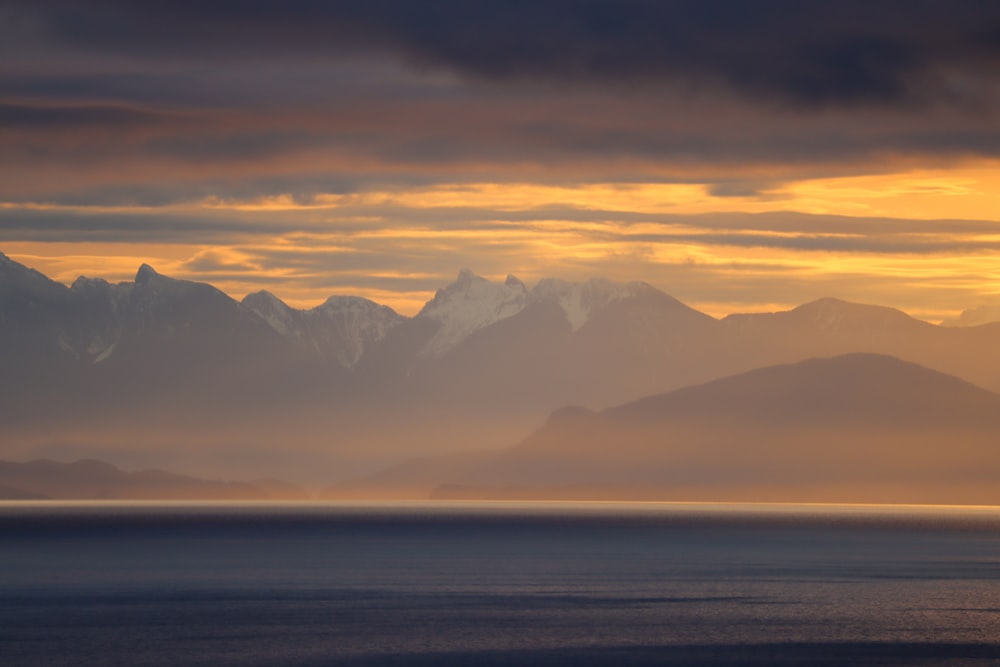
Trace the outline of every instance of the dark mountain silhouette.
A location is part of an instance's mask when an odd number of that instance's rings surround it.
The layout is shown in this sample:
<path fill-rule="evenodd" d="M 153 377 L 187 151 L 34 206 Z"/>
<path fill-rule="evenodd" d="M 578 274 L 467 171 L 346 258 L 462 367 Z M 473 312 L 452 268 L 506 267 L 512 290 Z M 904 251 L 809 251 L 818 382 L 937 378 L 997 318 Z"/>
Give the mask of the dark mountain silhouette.
<path fill-rule="evenodd" d="M 214 500 L 273 499 L 303 499 L 308 496 L 303 490 L 293 485 L 275 480 L 248 483 L 211 481 L 178 475 L 160 470 L 144 470 L 136 472 L 125 472 L 110 464 L 96 460 L 82 460 L 71 463 L 63 463 L 47 460 L 36 460 L 23 463 L 0 461 L 0 499 L 60 499 L 64 500 L 129 499 L 185 499 Z"/>
<path fill-rule="evenodd" d="M 544 426 L 515 447 L 437 490 L 438 497 L 649 497 L 676 500 L 764 500 L 875 502 L 1000 502 L 996 476 L 1000 469 L 1000 396 L 947 375 L 883 355 L 853 354 L 765 368 L 629 403 L 597 413 L 577 408 L 556 411 Z"/>

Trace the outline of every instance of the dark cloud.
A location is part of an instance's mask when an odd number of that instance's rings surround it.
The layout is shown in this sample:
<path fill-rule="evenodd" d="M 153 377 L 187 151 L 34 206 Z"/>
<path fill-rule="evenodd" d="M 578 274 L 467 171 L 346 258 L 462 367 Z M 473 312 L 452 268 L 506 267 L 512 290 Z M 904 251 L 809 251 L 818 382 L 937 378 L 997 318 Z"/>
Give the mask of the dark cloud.
<path fill-rule="evenodd" d="M 63 209 L 47 210 L 11 208 L 0 208 L 0 239 L 10 241 L 135 243 L 139 242 L 217 244 L 230 244 L 246 238 L 276 235 L 290 231 L 287 222 L 240 219 L 216 216 L 158 211 L 148 212 L 102 212 L 95 214 L 84 211 Z M 302 221 L 294 229 L 301 231 L 316 231 L 327 230 L 328 226 Z"/>
<path fill-rule="evenodd" d="M 185 271 L 241 282 L 312 286 L 365 285 L 374 290 L 433 290 L 460 265 L 498 276 L 510 269 L 530 276 L 550 267 L 576 278 L 599 274 L 652 279 L 681 297 L 716 300 L 723 280 L 731 298 L 801 300 L 804 289 L 850 297 L 887 286 L 902 290 L 912 273 L 873 281 L 873 271 L 813 285 L 828 252 L 884 255 L 886 262 L 936 263 L 950 255 L 995 253 L 993 222 L 900 220 L 774 213 L 689 216 L 581 208 L 591 197 L 573 191 L 585 184 L 703 184 L 708 197 L 735 197 L 721 208 L 795 195 L 797 181 L 864 174 L 895 174 L 901 183 L 909 169 L 943 170 L 967 157 L 1000 158 L 1000 4 L 994 0 L 501 0 L 146 0 L 0 0 L 0 242 L 166 243 L 199 246 Z M 303 211 L 216 210 L 205 204 L 253 204 L 271 196 L 301 204 L 319 204 L 324 194 L 346 194 L 337 207 Z M 747 248 L 774 249 L 816 269 L 699 263 L 697 257 L 767 256 Z M 490 199 L 461 196 L 460 186 L 489 183 L 511 195 L 507 208 L 465 206 Z M 453 206 L 416 206 L 423 186 L 459 189 Z M 518 184 L 561 186 L 553 201 L 520 202 Z M 588 245 L 581 257 L 547 258 L 553 242 Z M 992 284 L 989 277 L 973 276 L 953 290 Z"/>
<path fill-rule="evenodd" d="M 905 105 L 921 99 L 963 95 L 938 77 L 952 70 L 985 84 L 997 73 L 1000 6 L 991 0 L 965 0 L 956 4 L 927 0 L 819 0 L 811 2 L 788 0 L 464 0 L 246 1 L 173 0 L 136 3 L 129 0 L 34 0 L 14 4 L 26 18 L 6 30 L 48 40 L 50 60 L 60 53 L 108 55 L 143 61 L 224 61 L 248 64 L 261 60 L 324 61 L 359 53 L 385 54 L 416 66 L 445 69 L 480 80 L 585 83 L 682 83 L 687 86 L 722 85 L 747 96 L 801 105 Z"/>
<path fill-rule="evenodd" d="M 157 122 L 161 118 L 160 114 L 138 109 L 106 105 L 64 106 L 52 106 L 4 103 L 0 102 L 0 126 L 7 130 L 38 130 L 49 131 L 70 128 L 74 129 L 98 126 L 106 127 L 111 126 L 120 128 L 126 126 L 146 125 Z"/>
<path fill-rule="evenodd" d="M 707 185 L 707 190 L 708 194 L 718 197 L 767 197 L 767 192 L 775 188 L 778 185 L 774 183 L 765 183 L 749 180 L 724 180 Z"/>
<path fill-rule="evenodd" d="M 770 184 L 879 168 L 889 160 L 904 157 L 1000 156 L 995 78 L 1000 74 L 1000 4 L 973 0 L 953 6 L 931 1 L 776 1 L 511 0 L 507 2 L 375 0 L 351 2 L 127 2 L 123 0 L 0 2 L 0 201 L 117 205 L 288 195 L 303 201 L 319 193 L 373 190 L 394 183 L 532 180 L 551 183 L 616 182 L 703 182 L 715 196 L 767 196 Z"/>
<path fill-rule="evenodd" d="M 381 272 L 390 271 L 433 272 L 433 267 L 462 265 L 462 257 L 502 258 L 497 271 L 504 271 L 503 261 L 513 261 L 525 252 L 524 233 L 579 237 L 614 248 L 639 244 L 684 245 L 897 255 L 971 254 L 1000 250 L 1000 242 L 994 240 L 996 222 L 967 220 L 916 220 L 803 214 L 799 213 L 673 215 L 551 206 L 515 211 L 465 207 L 410 208 L 391 204 L 374 204 L 310 211 L 270 211 L 260 212 L 220 211 L 213 215 L 161 211 L 88 213 L 84 210 L 0 209 L 0 241 L 140 243 L 163 243 L 214 246 L 242 246 L 262 264 L 291 271 L 315 269 L 318 257 L 335 258 L 339 269 Z M 215 266 L 227 253 L 205 252 L 189 268 L 193 271 L 230 271 L 235 265 Z M 401 235 L 370 234 L 373 230 L 396 231 L 417 229 L 436 233 L 433 238 L 413 240 Z M 263 250 L 259 245 L 279 237 L 296 238 L 290 246 Z M 462 236 L 465 231 L 491 232 L 493 236 L 484 242 Z M 553 229 L 551 222 L 569 223 Z M 312 250 L 311 245 L 336 249 Z M 449 232 L 461 232 L 453 241 Z"/>
<path fill-rule="evenodd" d="M 178 202 L 207 196 L 230 197 L 287 194 L 303 198 L 317 193 L 375 189 L 389 183 L 508 181 L 529 177 L 535 182 L 708 182 L 711 195 L 765 196 L 771 183 L 839 174 L 849 170 L 876 170 L 892 156 L 1000 156 L 999 119 L 952 112 L 906 116 L 864 112 L 790 117 L 753 108 L 713 104 L 687 105 L 680 101 L 546 90 L 527 100 L 517 95 L 498 99 L 473 87 L 444 99 L 411 97 L 395 99 L 352 98 L 332 107 L 292 109 L 174 109 L 115 102 L 0 102 L 0 169 L 0 198 L 10 201 L 129 203 L 110 198 L 118 191 L 156 201 L 169 189 Z"/>

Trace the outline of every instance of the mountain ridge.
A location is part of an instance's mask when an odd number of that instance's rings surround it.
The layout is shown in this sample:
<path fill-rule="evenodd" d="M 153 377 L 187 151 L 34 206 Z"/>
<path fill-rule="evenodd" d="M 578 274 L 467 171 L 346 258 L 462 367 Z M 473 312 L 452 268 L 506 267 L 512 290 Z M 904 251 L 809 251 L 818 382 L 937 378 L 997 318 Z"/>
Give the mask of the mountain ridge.
<path fill-rule="evenodd" d="M 364 298 L 337 295 L 310 309 L 295 309 L 263 290 L 237 301 L 210 285 L 171 278 L 144 264 L 130 283 L 80 277 L 68 288 L 5 258 L 0 283 L 0 372 L 12 380 L 0 385 L 0 456 L 132 459 L 208 476 L 229 475 L 233 460 L 245 476 L 274 475 L 320 484 L 361 477 L 406 458 L 431 457 L 464 448 L 490 451 L 518 441 L 560 406 L 575 404 L 597 410 L 761 367 L 853 352 L 889 354 L 994 389 L 1000 389 L 1000 323 L 954 329 L 926 323 L 889 308 L 824 298 L 788 311 L 716 319 L 643 282 L 615 283 L 598 278 L 578 283 L 546 278 L 529 287 L 512 275 L 500 283 L 464 270 L 417 315 L 409 318 Z"/>
<path fill-rule="evenodd" d="M 596 493 L 673 500 L 806 501 L 825 502 L 999 502 L 1000 494 L 993 481 L 1000 468 L 1000 450 L 995 446 L 1000 430 L 1000 395 L 951 376 L 883 355 L 853 354 L 764 368 L 651 397 L 598 412 L 569 408 L 557 411 L 535 432 L 465 476 L 442 483 L 431 496 L 443 498 L 574 498 Z"/>
<path fill-rule="evenodd" d="M 17 500 L 141 500 L 252 500 L 305 499 L 309 497 L 302 489 L 278 480 L 263 480 L 259 482 L 226 482 L 196 478 L 156 469 L 149 469 L 127 472 L 107 462 L 94 459 L 84 459 L 66 463 L 42 458 L 24 462 L 0 461 L 0 499 Z"/>

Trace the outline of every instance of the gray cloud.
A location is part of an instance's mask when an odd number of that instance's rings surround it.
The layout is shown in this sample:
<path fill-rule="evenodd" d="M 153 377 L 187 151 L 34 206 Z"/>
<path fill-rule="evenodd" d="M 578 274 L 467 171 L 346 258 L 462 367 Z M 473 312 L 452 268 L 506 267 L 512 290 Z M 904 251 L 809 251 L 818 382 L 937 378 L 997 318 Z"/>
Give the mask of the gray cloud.
<path fill-rule="evenodd" d="M 964 253 L 999 249 L 1000 243 L 988 238 L 995 235 L 997 222 L 979 220 L 920 220 L 804 214 L 791 212 L 678 215 L 611 210 L 584 209 L 562 205 L 543 206 L 520 210 L 456 207 L 411 208 L 392 204 L 371 204 L 314 210 L 249 212 L 223 209 L 214 214 L 152 210 L 144 212 L 94 212 L 83 209 L 0 208 L 0 241 L 49 241 L 154 242 L 188 244 L 225 245 L 297 234 L 311 234 L 328 241 L 335 237 L 356 250 L 365 250 L 365 244 L 386 244 L 385 237 L 373 241 L 366 235 L 374 229 L 387 231 L 420 228 L 437 231 L 446 239 L 449 231 L 478 230 L 498 233 L 488 246 L 498 254 L 505 250 L 504 232 L 533 232 L 578 234 L 607 243 L 696 244 L 700 245 L 873 253 Z M 346 260 L 378 270 L 398 266 L 409 257 L 431 254 L 442 260 L 440 252 L 420 243 L 403 249 L 401 242 L 391 241 L 394 247 L 373 264 L 371 255 L 357 254 Z M 549 227 L 550 222 L 605 223 L 602 229 L 567 227 L 558 233 Z M 270 257 L 281 257 L 293 268 L 296 261 L 305 261 L 299 250 L 271 250 Z M 634 231 L 636 225 L 652 226 L 663 231 Z M 472 249 L 476 241 L 462 240 L 461 248 Z M 505 249 L 516 254 L 521 246 L 513 244 Z"/>
<path fill-rule="evenodd" d="M 0 242 L 190 243 L 204 250 L 185 267 L 189 273 L 250 284 L 281 284 L 267 271 L 283 269 L 295 284 L 323 289 L 350 284 L 377 290 L 431 290 L 463 264 L 485 273 L 561 271 L 568 277 L 646 278 L 688 300 L 712 300 L 723 280 L 731 299 L 801 301 L 806 296 L 863 296 L 867 290 L 901 290 L 909 278 L 846 276 L 795 275 L 788 267 L 651 262 L 657 248 L 687 245 L 713 248 L 712 256 L 750 254 L 749 248 L 779 249 L 821 259 L 820 252 L 941 257 L 996 251 L 991 222 L 770 214 L 686 216 L 581 208 L 571 199 L 514 210 L 451 206 L 420 208 L 357 199 L 336 209 L 288 212 L 211 211 L 177 205 L 210 200 L 239 204 L 278 194 L 306 204 L 326 193 L 402 192 L 414 187 L 478 182 L 551 184 L 569 188 L 588 183 L 702 183 L 710 196 L 770 199 L 795 180 L 891 171 L 902 165 L 946 165 L 958 157 L 1000 157 L 1000 4 L 990 0 L 947 3 L 930 0 L 430 0 L 263 1 L 0 0 L 0 205 Z M 590 256 L 548 264 L 506 231 L 591 242 Z M 988 280 L 975 276 L 939 281 L 939 299 Z M 410 240 L 393 231 L 417 227 L 440 232 L 436 244 Z M 57 210 L 17 208 L 18 203 L 63 205 Z M 278 237 L 290 242 L 286 251 L 265 248 Z M 113 213 L 97 207 L 151 207 Z M 467 231 L 491 232 L 488 243 Z"/>
<path fill-rule="evenodd" d="M 277 221 L 258 221 L 220 216 L 195 215 L 157 211 L 147 213 L 137 212 L 103 212 L 95 214 L 82 211 L 60 209 L 50 210 L 0 208 L 0 239 L 7 241 L 28 241 L 51 242 L 77 241 L 115 243 L 157 242 L 162 243 L 231 244 L 247 238 L 278 235 L 289 231 L 288 223 Z M 328 227 L 304 221 L 296 226 L 301 231 L 320 231 Z"/>
<path fill-rule="evenodd" d="M 126 126 L 147 125 L 157 121 L 161 115 L 139 109 L 108 105 L 66 106 L 54 106 L 0 103 L 0 125 L 8 130 L 21 129 L 49 131 L 70 128 L 83 128 L 97 126 Z"/>
<path fill-rule="evenodd" d="M 186 201 L 207 197 L 244 198 L 283 194 L 306 198 L 319 193 L 369 190 L 394 184 L 520 180 L 529 172 L 533 181 L 568 184 L 591 182 L 704 182 L 712 195 L 763 196 L 783 181 L 881 169 L 887 159 L 897 156 L 1000 156 L 999 119 L 952 112 L 903 118 L 894 113 L 822 114 L 794 119 L 749 108 L 732 109 L 642 97 L 615 98 L 592 92 L 565 97 L 559 90 L 542 90 L 536 100 L 477 98 L 471 89 L 461 99 L 387 101 L 353 100 L 336 107 L 293 110 L 174 110 L 129 106 L 116 103 L 0 103 L 0 200 L 113 205 L 124 203 Z"/>
<path fill-rule="evenodd" d="M 803 3 L 786 0 L 588 0 L 509 0 L 505 2 L 458 0 L 371 0 L 329 3 L 298 0 L 287 2 L 158 2 L 41 0 L 16 4 L 24 18 L 11 30 L 14 36 L 46 37 L 53 50 L 114 55 L 128 59 L 254 62 L 263 58 L 308 61 L 338 59 L 357 52 L 385 53 L 418 66 L 439 67 L 489 81 L 531 80 L 582 83 L 683 81 L 695 85 L 721 84 L 743 95 L 786 101 L 798 105 L 908 104 L 934 86 L 933 95 L 961 95 L 935 76 L 939 71 L 958 70 L 973 78 L 991 76 L 997 61 L 1000 8 L 989 0 L 966 0 L 961 3 L 844 0 Z"/>

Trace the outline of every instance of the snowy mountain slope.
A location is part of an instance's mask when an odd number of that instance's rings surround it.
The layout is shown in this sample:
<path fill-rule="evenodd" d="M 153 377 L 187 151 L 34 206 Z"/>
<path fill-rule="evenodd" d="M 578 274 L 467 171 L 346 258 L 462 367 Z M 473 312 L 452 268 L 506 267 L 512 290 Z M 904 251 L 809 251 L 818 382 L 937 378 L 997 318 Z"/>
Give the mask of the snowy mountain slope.
<path fill-rule="evenodd" d="M 102 363 L 112 355 L 122 334 L 123 320 L 126 315 L 133 285 L 129 283 L 111 284 L 101 279 L 86 278 L 81 276 L 71 285 L 71 290 L 78 305 L 76 317 L 77 333 L 75 337 L 74 349 L 77 355 L 93 364 Z"/>
<path fill-rule="evenodd" d="M 603 280 L 576 283 L 545 279 L 528 292 L 526 304 L 519 312 L 469 334 L 432 365 L 423 367 L 426 385 L 456 401 L 539 408 L 543 406 L 558 407 L 557 398 L 596 406 L 607 405 L 682 384 L 690 379 L 692 367 L 706 356 L 697 347 L 708 348 L 717 337 L 719 322 L 690 308 L 650 286 L 640 283 L 618 284 Z"/>
<path fill-rule="evenodd" d="M 439 290 L 415 318 L 438 323 L 438 328 L 420 353 L 438 359 L 474 332 L 521 312 L 527 302 L 527 289 L 521 281 L 510 275 L 503 284 L 494 283 L 463 268 L 454 282 Z"/>
<path fill-rule="evenodd" d="M 333 361 L 346 368 L 353 368 L 370 348 L 384 338 L 388 332 L 407 319 L 390 308 L 360 297 L 344 296 L 332 296 L 321 305 L 309 310 L 293 309 L 268 291 L 260 291 L 244 297 L 242 304 L 267 322 L 270 327 L 287 339 L 316 353 L 324 360 Z"/>
<path fill-rule="evenodd" d="M 580 330 L 589 320 L 593 312 L 614 302 L 638 298 L 650 286 L 637 282 L 622 284 L 615 283 L 604 279 L 594 278 L 582 283 L 577 283 L 555 279 L 543 279 L 530 291 L 530 302 L 555 302 L 563 311 L 573 333 Z"/>
<path fill-rule="evenodd" d="M 464 268 L 453 283 L 439 290 L 415 318 L 438 323 L 437 330 L 420 353 L 438 360 L 475 333 L 522 312 L 529 306 L 543 304 L 557 305 L 573 334 L 583 328 L 595 313 L 613 303 L 638 299 L 655 290 L 648 285 L 638 282 L 622 284 L 599 278 L 594 278 L 584 282 L 573 282 L 557 279 L 543 279 L 529 290 L 521 280 L 510 274 L 503 283 L 495 283 Z"/>

